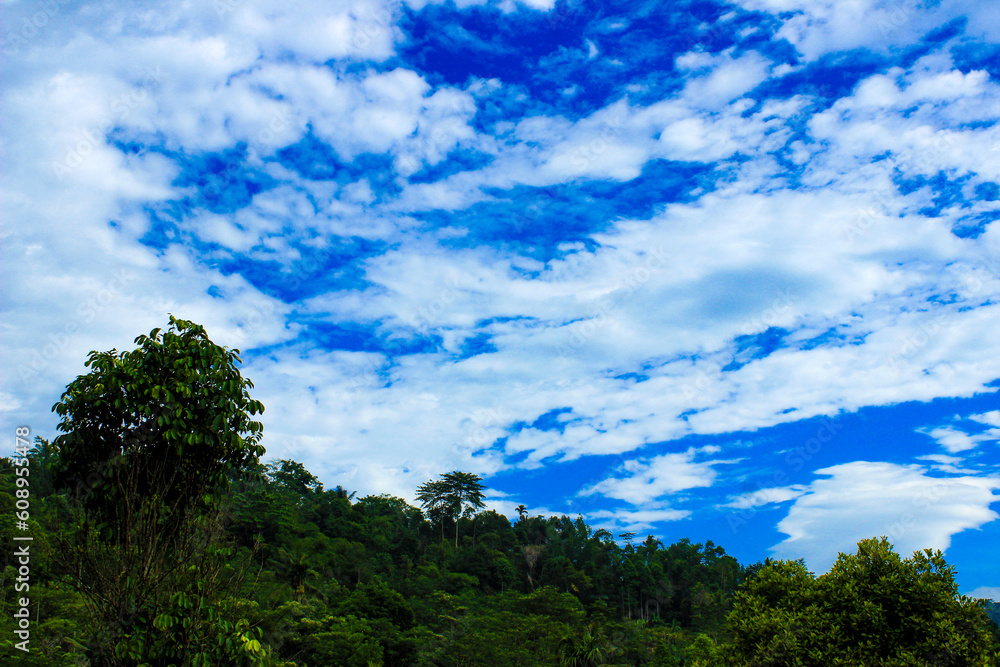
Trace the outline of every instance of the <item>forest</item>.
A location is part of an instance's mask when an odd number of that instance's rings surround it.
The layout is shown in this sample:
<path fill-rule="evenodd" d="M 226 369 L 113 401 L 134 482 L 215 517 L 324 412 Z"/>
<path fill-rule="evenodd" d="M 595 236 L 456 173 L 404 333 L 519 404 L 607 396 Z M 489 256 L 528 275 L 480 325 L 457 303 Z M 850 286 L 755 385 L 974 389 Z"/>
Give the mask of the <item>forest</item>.
<path fill-rule="evenodd" d="M 200 325 L 171 317 L 169 329 L 136 338 L 136 350 L 90 353 L 86 373 L 70 383 L 54 410 L 61 418 L 58 437 L 45 438 L 19 428 L 13 456 L 0 459 L 0 530 L 6 548 L 0 553 L 0 661 L 13 665 L 356 667 L 385 666 L 639 666 L 1000 665 L 1000 604 L 959 595 L 954 570 L 937 550 L 900 555 L 884 537 L 864 540 L 818 577 L 799 560 L 741 564 L 713 541 L 664 544 L 653 537 L 593 529 L 582 517 L 536 515 L 522 504 L 512 518 L 484 508 L 485 485 L 479 476 L 455 469 L 419 486 L 415 505 L 387 494 L 361 496 L 341 486 L 328 488 L 301 463 L 286 458 L 263 462 L 261 404 L 251 398 L 252 383 L 239 373 L 239 351 L 215 345 Z"/>

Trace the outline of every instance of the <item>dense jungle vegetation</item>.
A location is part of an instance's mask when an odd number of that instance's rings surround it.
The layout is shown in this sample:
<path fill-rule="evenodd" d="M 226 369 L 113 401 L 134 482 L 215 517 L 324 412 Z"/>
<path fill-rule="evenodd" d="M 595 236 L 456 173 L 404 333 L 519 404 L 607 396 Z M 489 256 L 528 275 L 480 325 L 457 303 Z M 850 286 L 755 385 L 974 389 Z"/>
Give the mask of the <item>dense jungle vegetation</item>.
<path fill-rule="evenodd" d="M 135 351 L 91 353 L 87 373 L 71 383 L 54 409 L 62 418 L 59 437 L 48 440 L 25 433 L 14 457 L 0 459 L 1 552 L 0 661 L 14 665 L 250 665 L 291 667 L 613 665 L 683 666 L 817 665 L 1000 665 L 996 605 L 959 596 L 953 570 L 937 551 L 898 555 L 884 538 L 862 541 L 854 554 L 843 554 L 828 574 L 814 576 L 801 561 L 769 561 L 743 566 L 713 542 L 664 544 L 653 538 L 594 530 L 580 517 L 538 516 L 522 505 L 514 519 L 484 509 L 482 479 L 468 472 L 450 471 L 418 488 L 418 508 L 387 494 L 359 497 L 340 486 L 328 489 L 300 463 L 288 459 L 262 464 L 261 427 L 253 418 L 265 408 L 248 395 L 253 385 L 238 372 L 238 352 L 214 345 L 200 325 L 171 317 L 169 330 L 138 337 Z"/>

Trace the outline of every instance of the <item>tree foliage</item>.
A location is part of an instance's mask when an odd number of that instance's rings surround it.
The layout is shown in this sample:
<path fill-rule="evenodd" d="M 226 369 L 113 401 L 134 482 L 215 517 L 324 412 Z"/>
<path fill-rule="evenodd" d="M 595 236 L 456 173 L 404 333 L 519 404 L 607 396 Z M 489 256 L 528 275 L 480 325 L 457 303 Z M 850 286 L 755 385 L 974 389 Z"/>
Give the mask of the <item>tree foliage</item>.
<path fill-rule="evenodd" d="M 980 603 L 958 594 L 953 568 L 946 563 L 940 551 L 917 551 L 909 558 L 902 558 L 884 538 L 859 541 L 856 554 L 841 554 L 828 573 L 815 578 L 801 562 L 779 561 L 766 564 L 738 595 L 729 622 L 735 639 L 727 651 L 731 665 L 868 665 L 876 667 L 951 665 L 957 667 L 993 664 L 989 623 Z"/>
<path fill-rule="evenodd" d="M 476 509 L 482 509 L 485 505 L 483 498 L 484 487 L 479 476 L 466 472 L 454 471 L 442 475 L 440 480 L 426 482 L 417 489 L 417 498 L 433 521 L 442 521 L 446 517 L 451 518 L 455 525 L 455 546 L 458 547 L 458 537 L 459 519 L 472 517 Z"/>
<path fill-rule="evenodd" d="M 247 394 L 253 383 L 240 375 L 238 352 L 213 344 L 202 326 L 170 316 L 168 331 L 156 329 L 135 339 L 138 347 L 131 351 L 92 352 L 84 365 L 91 371 L 74 379 L 53 409 L 62 419 L 57 427 L 62 433 L 53 443 L 59 455 L 57 483 L 71 489 L 90 514 L 117 528 L 128 520 L 138 497 L 153 497 L 173 510 L 172 524 L 182 523 L 204 495 L 224 491 L 232 474 L 250 469 L 264 450 L 259 443 L 263 426 L 251 417 L 264 411 L 263 405 Z"/>
<path fill-rule="evenodd" d="M 234 617 L 228 595 L 240 586 L 243 568 L 231 564 L 231 550 L 224 545 L 221 502 L 232 480 L 254 470 L 260 453 L 261 424 L 251 418 L 264 408 L 246 393 L 253 385 L 239 374 L 237 352 L 213 344 L 203 327 L 171 316 L 169 329 L 136 338 L 137 349 L 126 352 L 92 352 L 85 364 L 91 371 L 72 382 L 53 409 L 62 417 L 52 456 L 41 450 L 37 454 L 55 473 L 55 488 L 64 491 L 63 519 L 71 528 L 58 538 L 66 555 L 65 570 L 102 626 L 91 640 L 93 662 L 107 665 L 173 664 L 184 665 L 206 660 L 242 661 L 256 657 L 262 648 L 245 621 Z"/>

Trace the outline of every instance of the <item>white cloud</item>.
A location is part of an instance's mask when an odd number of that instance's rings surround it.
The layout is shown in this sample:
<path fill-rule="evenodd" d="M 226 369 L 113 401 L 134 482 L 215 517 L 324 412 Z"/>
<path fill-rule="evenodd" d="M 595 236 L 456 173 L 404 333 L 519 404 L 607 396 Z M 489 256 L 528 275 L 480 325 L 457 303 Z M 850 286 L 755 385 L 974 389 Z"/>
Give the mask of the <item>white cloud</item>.
<path fill-rule="evenodd" d="M 990 476 L 932 477 L 920 466 L 860 461 L 818 469 L 815 474 L 825 476 L 813 481 L 806 494 L 797 499 L 777 528 L 789 537 L 771 549 L 777 557 L 791 559 L 804 557 L 810 569 L 819 572 L 827 570 L 840 552 L 851 553 L 859 540 L 874 536 L 888 536 L 898 552 L 905 554 L 927 548 L 947 550 L 954 534 L 976 528 L 1000 517 L 990 506 L 1000 499 L 993 491 L 1000 488 L 1000 477 Z"/>
<path fill-rule="evenodd" d="M 940 55 L 868 78 L 850 95 L 818 114 L 807 95 L 754 104 L 740 97 L 774 72 L 760 53 L 684 54 L 676 62 L 692 75 L 684 89 L 640 106 L 625 96 L 578 120 L 538 112 L 497 125 L 495 137 L 475 132 L 471 119 L 511 85 L 496 78 L 450 87 L 402 66 L 387 69 L 399 35 L 390 5 L 342 1 L 319 9 L 244 0 L 219 17 L 212 5 L 173 5 L 128 14 L 97 5 L 32 42 L 30 54 L 6 66 L 5 131 L 2 161 L 16 165 L 2 191 L 6 288 L 3 377 L 19 378 L 19 364 L 42 353 L 44 370 L 7 391 L 3 407 L 51 425 L 49 407 L 90 349 L 127 348 L 136 334 L 164 324 L 167 311 L 205 323 L 214 339 L 245 348 L 287 344 L 246 366 L 268 408 L 266 442 L 274 455 L 291 456 L 365 490 L 407 491 L 453 465 L 489 474 L 507 466 L 488 444 L 554 408 L 574 408 L 564 433 L 526 428 L 509 438 L 505 454 L 527 452 L 524 468 L 591 454 L 620 454 L 685 435 L 744 430 L 866 406 L 987 392 L 999 374 L 1000 269 L 990 258 L 1000 251 L 1000 227 L 963 240 L 950 232 L 963 211 L 949 209 L 937 218 L 918 212 L 934 200 L 929 187 L 902 195 L 894 175 L 969 177 L 967 188 L 1000 176 L 997 84 L 979 71 L 962 72 Z M 700 162 L 727 173 L 710 192 L 692 192 L 690 201 L 660 206 L 645 219 L 595 220 L 594 246 L 566 245 L 567 255 L 545 261 L 523 255 L 515 244 L 457 250 L 444 244 L 466 230 L 430 231 L 410 214 L 505 198 L 490 188 L 562 184 L 579 179 L 629 181 L 654 159 Z M 174 245 L 161 253 L 138 241 L 152 229 L 146 206 L 180 198 L 177 161 L 156 151 L 128 155 L 104 139 L 109 121 L 130 136 L 193 156 L 247 142 L 257 155 L 249 162 L 282 182 L 230 216 L 197 211 L 178 224 L 180 237 L 218 244 L 210 256 Z M 244 278 L 208 266 L 231 252 L 248 252 L 288 270 L 300 258 L 295 242 L 324 248 L 333 235 L 388 240 L 392 248 L 361 266 L 368 287 L 324 293 L 291 306 L 265 294 Z M 345 160 L 368 151 L 390 156 L 402 195 L 387 205 L 378 203 L 372 180 L 312 183 L 264 158 L 302 137 L 308 125 Z M 677 453 L 651 457 L 586 491 L 636 503 L 718 483 L 717 462 Z M 391 359 L 379 354 L 324 351 L 293 325 L 299 321 L 368 323 L 389 337 L 439 336 L 443 351 Z M 837 18 L 830 3 L 820 3 L 815 16 L 793 16 L 785 33 L 810 53 L 865 37 L 840 30 L 849 17 L 869 16 L 870 3 L 853 3 Z M 409 184 L 407 178 L 459 148 L 476 149 L 494 162 L 433 183 Z M 722 371 L 737 353 L 734 339 L 773 327 L 790 331 L 785 345 L 763 359 L 744 352 L 742 369 Z M 453 356 L 476 333 L 490 334 L 497 351 L 456 362 Z M 88 153 L 60 179 L 51 166 L 73 152 Z M 803 169 L 796 187 L 776 157 L 786 154 Z M 831 330 L 853 343 L 804 344 Z M 945 433 L 952 451 L 968 450 L 969 440 Z M 108 287 L 121 269 L 133 276 L 121 290 Z M 83 319 L 94 299 L 108 300 L 96 315 Z M 643 373 L 649 380 L 615 379 L 626 372 Z M 1000 417 L 986 412 L 983 423 L 1000 428 Z M 970 212 L 989 211 L 990 202 L 976 201 Z"/>
<path fill-rule="evenodd" d="M 556 0 L 519 0 L 520 3 L 531 8 L 542 11 L 550 11 L 556 6 Z"/>
<path fill-rule="evenodd" d="M 555 8 L 556 0 L 512 0 L 455 0 L 455 5 L 460 9 L 464 9 L 468 7 L 489 4 L 497 5 L 503 12 L 508 13 L 515 11 L 520 6 L 526 7 L 540 11 L 548 11 Z M 406 0 L 407 4 L 416 9 L 420 9 L 430 4 L 442 4 L 447 0 Z"/>
<path fill-rule="evenodd" d="M 658 523 L 677 521 L 687 518 L 691 515 L 690 511 L 665 508 L 649 509 L 628 510 L 624 509 L 608 510 L 601 510 L 588 513 L 587 520 L 594 528 L 607 530 L 615 536 L 623 532 L 631 532 L 640 534 L 644 531 L 655 530 Z"/>
<path fill-rule="evenodd" d="M 264 54 L 274 57 L 290 53 L 318 62 L 336 58 L 352 58 L 382 60 L 392 56 L 397 35 L 396 18 L 392 3 L 363 0 L 341 0 L 326 4 L 320 12 L 316 6 L 307 11 L 273 0 L 220 0 L 216 7 L 232 7 L 232 12 L 220 11 L 224 24 L 236 34 L 253 40 Z"/>
<path fill-rule="evenodd" d="M 981 586 L 973 590 L 967 594 L 970 597 L 978 599 L 990 599 L 994 601 L 1000 601 L 1000 587 Z"/>
<path fill-rule="evenodd" d="M 982 442 L 996 441 L 1000 436 L 1000 430 L 994 429 L 985 433 L 972 435 L 953 427 L 940 427 L 929 430 L 927 434 L 935 440 L 950 453 L 957 453 L 974 449 Z"/>
<path fill-rule="evenodd" d="M 710 71 L 704 76 L 692 79 L 686 86 L 685 97 L 699 108 L 711 109 L 731 101 L 754 88 L 766 79 L 770 68 L 770 62 L 757 53 L 750 51 L 734 59 L 726 53 L 715 58 Z M 685 64 L 696 62 L 701 66 L 705 65 L 702 61 L 687 60 Z"/>
<path fill-rule="evenodd" d="M 398 154 L 397 166 L 406 176 L 417 170 L 423 163 L 436 164 L 460 142 L 470 140 L 473 135 L 468 123 L 475 111 L 473 100 L 468 93 L 445 87 L 435 90 L 417 73 L 401 68 L 381 73 L 369 72 L 359 76 L 339 76 L 328 68 L 319 66 L 311 67 L 284 63 L 266 65 L 246 76 L 248 85 L 263 86 L 281 96 L 285 104 L 294 110 L 298 126 L 308 121 L 319 138 L 328 143 L 347 161 L 364 152 Z"/>
<path fill-rule="evenodd" d="M 988 72 L 981 70 L 971 71 L 967 73 L 954 70 L 934 74 L 930 76 L 918 79 L 907 88 L 905 97 L 912 101 L 930 100 L 935 101 L 952 100 L 957 98 L 978 96 L 983 93 L 990 77 Z"/>
<path fill-rule="evenodd" d="M 962 467 L 958 464 L 963 464 L 964 460 L 960 457 L 936 454 L 938 455 L 926 455 L 915 457 L 919 461 L 928 461 L 932 462 L 931 469 L 939 472 L 956 475 L 965 474 L 980 474 L 982 470 L 966 467 Z"/>
<path fill-rule="evenodd" d="M 972 433 L 952 425 L 947 425 L 934 428 L 922 428 L 917 431 L 923 433 L 934 439 L 947 451 L 951 454 L 975 450 L 983 443 L 1000 441 L 1000 411 L 991 411 L 986 413 L 970 415 L 968 419 L 994 427 L 978 433 Z M 949 460 L 953 457 L 924 457 L 933 460 L 939 460 L 943 463 L 954 463 L 961 459 Z"/>
<path fill-rule="evenodd" d="M 971 419 L 990 426 L 1000 428 L 1000 410 L 994 410 L 985 413 L 973 415 L 969 418 Z"/>
<path fill-rule="evenodd" d="M 665 454 L 647 459 L 632 459 L 624 463 L 623 472 L 627 475 L 622 478 L 608 478 L 581 490 L 579 495 L 586 496 L 597 494 L 625 501 L 635 505 L 641 505 L 688 489 L 711 486 L 718 474 L 713 466 L 731 461 L 714 461 L 694 462 L 695 450 L 689 450 L 685 452 Z"/>
<path fill-rule="evenodd" d="M 893 0 L 743 0 L 736 1 L 746 9 L 770 12 L 782 16 L 783 23 L 776 37 L 786 39 L 810 60 L 830 52 L 864 48 L 876 51 L 888 52 L 892 49 L 918 42 L 923 35 L 959 17 L 969 16 L 968 32 L 995 40 L 1000 31 L 1000 22 L 994 12 L 988 12 L 983 4 L 961 0 L 946 0 L 940 3 L 900 2 Z"/>
<path fill-rule="evenodd" d="M 807 487 L 797 484 L 784 487 L 776 487 L 762 488 L 755 491 L 731 497 L 730 502 L 721 506 L 739 509 L 747 509 L 764 505 L 780 503 L 795 499 L 806 493 Z"/>

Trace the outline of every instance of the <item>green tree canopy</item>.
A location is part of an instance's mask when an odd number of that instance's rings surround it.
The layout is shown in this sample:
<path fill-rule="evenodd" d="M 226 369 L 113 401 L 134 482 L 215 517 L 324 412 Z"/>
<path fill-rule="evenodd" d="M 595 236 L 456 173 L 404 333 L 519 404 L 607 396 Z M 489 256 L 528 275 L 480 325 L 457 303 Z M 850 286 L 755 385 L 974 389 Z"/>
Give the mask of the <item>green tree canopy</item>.
<path fill-rule="evenodd" d="M 479 476 L 466 472 L 454 471 L 442 475 L 440 480 L 426 482 L 417 489 L 417 498 L 432 520 L 441 520 L 445 517 L 451 517 L 455 523 L 455 545 L 458 546 L 458 519 L 472 517 L 476 509 L 484 509 L 483 493 L 484 487 Z"/>
<path fill-rule="evenodd" d="M 212 343 L 202 326 L 170 316 L 168 332 L 155 329 L 134 339 L 139 348 L 129 352 L 91 352 L 85 365 L 92 370 L 73 381 L 53 409 L 62 419 L 57 428 L 63 433 L 52 444 L 59 450 L 58 483 L 72 488 L 88 508 L 113 524 L 122 519 L 121 513 L 130 511 L 129 495 L 158 496 L 168 505 L 176 507 L 182 521 L 191 503 L 174 503 L 181 498 L 195 502 L 205 494 L 224 490 L 232 474 L 251 469 L 265 449 L 259 444 L 263 426 L 251 417 L 264 411 L 263 405 L 249 396 L 250 380 L 243 378 L 237 368 L 238 352 Z"/>
<path fill-rule="evenodd" d="M 828 574 L 814 577 L 801 562 L 779 561 L 766 563 L 737 596 L 729 621 L 735 639 L 728 649 L 729 664 L 740 667 L 754 665 L 795 665 L 803 667 L 837 665 L 864 665 L 872 667 L 943 665 L 969 667 L 993 664 L 987 618 L 979 603 L 958 594 L 953 568 L 946 563 L 940 551 L 925 550 L 905 559 L 895 552 L 885 537 L 860 541 L 856 554 L 841 554 Z"/>
<path fill-rule="evenodd" d="M 214 344 L 200 325 L 171 316 L 169 329 L 137 337 L 135 351 L 92 352 L 86 363 L 91 372 L 74 379 L 53 409 L 62 417 L 54 447 L 57 486 L 68 491 L 68 535 L 60 537 L 68 572 L 102 627 L 91 663 L 117 665 L 164 664 L 237 664 L 262 653 L 259 643 L 229 598 L 240 585 L 243 571 L 227 570 L 233 552 L 223 545 L 219 503 L 231 480 L 258 470 L 262 425 L 251 418 L 264 408 L 246 392 L 253 384 L 239 374 L 237 352 Z"/>

